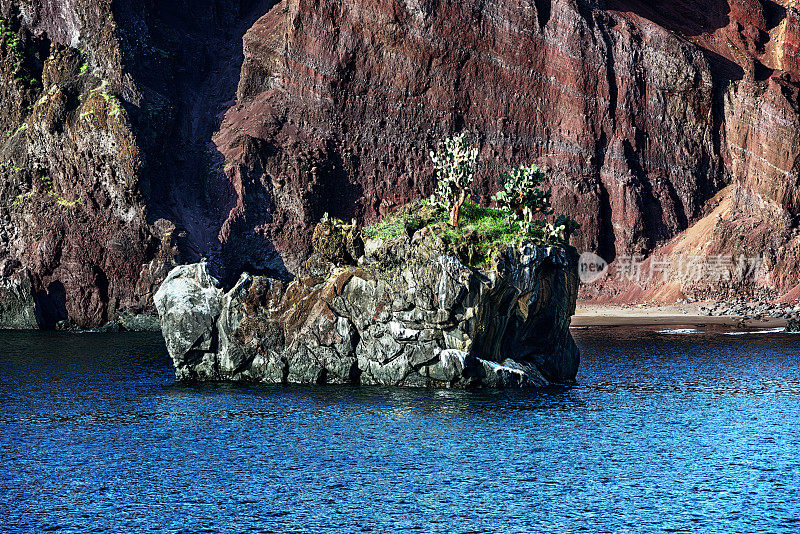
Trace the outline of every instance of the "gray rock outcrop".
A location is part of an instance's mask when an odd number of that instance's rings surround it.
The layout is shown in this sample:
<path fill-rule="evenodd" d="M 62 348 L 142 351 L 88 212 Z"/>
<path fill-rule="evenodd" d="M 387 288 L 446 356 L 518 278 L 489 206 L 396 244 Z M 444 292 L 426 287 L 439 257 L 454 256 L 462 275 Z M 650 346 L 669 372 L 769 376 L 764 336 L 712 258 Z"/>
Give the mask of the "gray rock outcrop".
<path fill-rule="evenodd" d="M 234 287 L 225 293 L 203 263 L 178 267 L 171 272 L 155 296 L 163 333 L 179 380 L 311 384 L 321 383 L 450 387 L 523 387 L 572 382 L 578 370 L 579 353 L 569 331 L 578 285 L 576 252 L 570 247 L 527 244 L 507 250 L 490 273 L 468 268 L 422 232 L 412 237 L 368 241 L 359 265 L 338 266 L 314 254 L 292 282 L 243 274 Z"/>
<path fill-rule="evenodd" d="M 24 269 L 9 277 L 0 279 L 0 329 L 38 329 L 41 323 L 41 316 L 37 306 L 29 273 Z"/>

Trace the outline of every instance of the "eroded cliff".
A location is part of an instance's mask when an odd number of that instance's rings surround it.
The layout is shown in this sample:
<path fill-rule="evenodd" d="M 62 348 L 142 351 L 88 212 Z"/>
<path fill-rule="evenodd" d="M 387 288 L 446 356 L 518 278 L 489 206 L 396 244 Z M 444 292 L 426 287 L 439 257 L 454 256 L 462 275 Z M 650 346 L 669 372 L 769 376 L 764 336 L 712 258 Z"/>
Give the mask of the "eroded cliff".
<path fill-rule="evenodd" d="M 30 278 L 40 326 L 50 326 L 63 319 L 84 327 L 97 326 L 122 314 L 153 311 L 152 293 L 180 258 L 196 259 L 205 254 L 218 258 L 220 222 L 229 212 L 230 189 L 216 169 L 215 151 L 208 145 L 223 103 L 234 96 L 241 55 L 240 37 L 251 22 L 249 12 L 269 9 L 264 2 L 146 2 L 66 0 L 40 1 L 1 1 L 0 8 L 3 19 L 0 69 L 3 106 L 0 123 L 3 132 L 0 201 L 0 274 L 5 279 Z"/>
<path fill-rule="evenodd" d="M 490 2 L 317 2 L 286 0 L 278 4 L 245 35 L 245 60 L 235 106 L 228 111 L 215 141 L 226 160 L 226 173 L 237 192 L 237 205 L 224 225 L 228 236 L 257 235 L 272 242 L 292 267 L 307 253 L 310 226 L 323 211 L 371 220 L 414 197 L 430 193 L 433 181 L 426 150 L 438 139 L 460 129 L 472 132 L 484 162 L 477 181 L 485 200 L 494 189 L 499 165 L 535 162 L 549 169 L 556 210 L 571 214 L 584 225 L 577 246 L 608 259 L 671 253 L 663 248 L 716 208 L 720 190 L 734 192 L 728 218 L 695 229 L 710 246 L 697 249 L 697 255 L 731 257 L 762 257 L 764 270 L 735 287 L 738 292 L 764 286 L 776 294 L 791 292 L 800 255 L 796 232 L 800 134 L 798 12 L 795 3 L 748 0 L 649 3 L 632 1 L 588 2 L 574 0 Z M 627 280 L 587 290 L 587 295 L 618 294 L 627 299 L 654 298 L 664 284 L 656 279 L 644 293 Z M 675 291 L 660 293 L 671 299 L 703 286 L 706 282 L 680 282 Z M 259 194 L 269 201 L 268 217 L 259 216 Z"/>
<path fill-rule="evenodd" d="M 175 263 L 208 257 L 212 271 L 230 285 L 242 270 L 272 275 L 296 271 L 310 253 L 311 229 L 323 213 L 372 221 L 409 200 L 430 193 L 434 180 L 427 154 L 435 142 L 456 131 L 467 130 L 482 153 L 477 185 L 485 201 L 495 189 L 498 168 L 532 162 L 548 168 L 555 207 L 583 224 L 577 247 L 597 252 L 606 259 L 692 250 L 707 256 L 762 256 L 764 269 L 733 289 L 739 292 L 763 286 L 774 294 L 792 294 L 800 261 L 800 183 L 800 14 L 795 1 L 729 0 L 642 2 L 635 0 L 440 1 L 382 0 L 368 2 L 320 0 L 132 2 L 125 0 L 3 0 L 2 74 L 3 188 L 0 192 L 0 265 L 3 278 L 28 276 L 45 324 L 67 317 L 87 327 L 99 324 L 122 312 L 152 309 L 152 291 Z M 627 281 L 587 289 L 587 294 L 633 299 L 679 296 L 698 284 L 677 278 L 638 286 Z"/>

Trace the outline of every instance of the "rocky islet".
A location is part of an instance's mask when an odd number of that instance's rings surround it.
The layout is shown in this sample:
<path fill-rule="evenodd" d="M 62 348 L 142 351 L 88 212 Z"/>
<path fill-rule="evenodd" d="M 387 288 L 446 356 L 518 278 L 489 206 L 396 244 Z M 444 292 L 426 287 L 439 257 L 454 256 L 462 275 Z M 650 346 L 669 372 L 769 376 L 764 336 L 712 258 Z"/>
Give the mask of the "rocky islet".
<path fill-rule="evenodd" d="M 572 383 L 578 370 L 579 352 L 568 329 L 577 293 L 577 254 L 570 246 L 548 246 L 525 242 L 508 248 L 490 272 L 465 266 L 427 227 L 397 238 L 367 240 L 357 264 L 337 264 L 316 251 L 291 282 L 244 274 L 232 288 L 225 292 L 203 263 L 177 267 L 169 275 L 155 296 L 164 335 L 180 381 L 231 381 L 282 384 L 346 384 L 451 387 L 525 387 Z M 316 239 L 317 250 L 328 251 L 334 248 Z M 344 235 L 328 237 L 328 243 L 344 241 Z"/>

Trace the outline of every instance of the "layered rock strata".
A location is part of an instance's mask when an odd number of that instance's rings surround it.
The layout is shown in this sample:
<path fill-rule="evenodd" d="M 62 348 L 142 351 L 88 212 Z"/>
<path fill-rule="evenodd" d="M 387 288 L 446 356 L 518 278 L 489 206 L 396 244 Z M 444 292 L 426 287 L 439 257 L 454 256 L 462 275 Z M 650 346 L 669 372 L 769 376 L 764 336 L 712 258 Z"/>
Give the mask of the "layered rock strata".
<path fill-rule="evenodd" d="M 26 271 L 43 325 L 68 319 L 83 327 L 94 327 L 124 314 L 152 311 L 153 291 L 176 263 L 208 257 L 211 270 L 229 286 L 243 270 L 278 277 L 297 271 L 311 252 L 312 227 L 326 212 L 343 219 L 375 220 L 410 199 L 431 193 L 435 179 L 427 154 L 437 141 L 458 131 L 469 131 L 483 159 L 476 184 L 484 201 L 497 189 L 497 171 L 513 165 L 535 163 L 548 168 L 555 209 L 577 219 L 584 226 L 575 244 L 610 261 L 634 255 L 666 255 L 702 245 L 702 256 L 761 257 L 762 271 L 740 284 L 704 288 L 685 280 L 604 286 L 588 296 L 672 299 L 695 289 L 723 296 L 765 288 L 769 297 L 800 294 L 796 273 L 800 267 L 800 14 L 796 0 L 677 0 L 654 3 L 637 0 L 458 1 L 202 0 L 168 2 L 117 0 L 0 0 L 3 28 L 0 43 L 0 134 L 0 274 L 8 280 Z M 716 212 L 723 191 L 726 210 Z"/>
<path fill-rule="evenodd" d="M 214 141 L 225 160 L 225 171 L 236 192 L 236 206 L 223 226 L 223 235 L 234 248 L 244 237 L 271 242 L 293 269 L 310 252 L 310 231 L 323 212 L 372 220 L 415 197 L 430 193 L 434 179 L 426 153 L 436 141 L 459 130 L 469 131 L 483 158 L 476 185 L 486 200 L 494 190 L 499 168 L 534 162 L 548 168 L 556 211 L 573 215 L 583 226 L 575 244 L 608 260 L 670 253 L 662 248 L 713 211 L 716 194 L 730 185 L 736 192 L 730 216 L 705 229 L 703 256 L 765 256 L 763 274 L 727 289 L 738 292 L 767 287 L 775 296 L 793 290 L 800 258 L 797 228 L 800 161 L 800 91 L 798 10 L 795 2 L 747 0 L 641 2 L 637 0 L 517 2 L 358 2 L 282 0 L 244 35 L 245 58 L 235 104 L 227 113 Z M 683 282 L 665 292 L 660 281 L 642 288 L 631 282 L 600 287 L 600 293 L 630 299 L 679 296 L 706 283 Z"/>

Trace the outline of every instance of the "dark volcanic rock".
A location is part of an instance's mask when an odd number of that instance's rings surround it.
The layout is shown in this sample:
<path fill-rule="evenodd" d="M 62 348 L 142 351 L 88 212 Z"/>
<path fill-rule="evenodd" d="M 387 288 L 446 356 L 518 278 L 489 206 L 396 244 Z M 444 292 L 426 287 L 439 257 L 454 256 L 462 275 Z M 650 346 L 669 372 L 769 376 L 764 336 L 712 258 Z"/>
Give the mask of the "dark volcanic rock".
<path fill-rule="evenodd" d="M 277 383 L 347 383 L 450 387 L 519 387 L 571 382 L 577 373 L 579 354 L 568 329 L 577 294 L 577 256 L 572 248 L 525 245 L 507 250 L 496 270 L 486 274 L 466 267 L 455 258 L 441 252 L 441 242 L 423 237 L 367 242 L 367 254 L 361 266 L 336 266 L 313 254 L 292 283 L 244 274 L 232 289 L 225 293 L 208 273 L 206 263 L 175 268 L 155 295 L 164 334 L 179 380 L 217 380 Z"/>
<path fill-rule="evenodd" d="M 123 94 L 126 90 L 120 56 L 120 41 L 111 3 L 75 0 L 59 2 L 0 2 L 5 32 L 0 50 L 0 68 L 3 109 L 0 113 L 0 129 L 6 133 L 0 146 L 2 187 L 0 194 L 0 259 L 11 258 L 29 273 L 45 325 L 50 326 L 65 320 L 84 328 L 102 325 L 120 311 L 152 309 L 152 291 L 175 264 L 177 253 L 170 232 L 163 233 L 148 219 L 142 190 L 141 150 Z"/>

